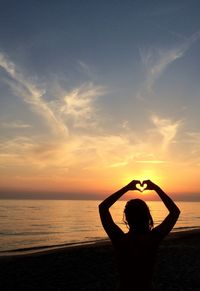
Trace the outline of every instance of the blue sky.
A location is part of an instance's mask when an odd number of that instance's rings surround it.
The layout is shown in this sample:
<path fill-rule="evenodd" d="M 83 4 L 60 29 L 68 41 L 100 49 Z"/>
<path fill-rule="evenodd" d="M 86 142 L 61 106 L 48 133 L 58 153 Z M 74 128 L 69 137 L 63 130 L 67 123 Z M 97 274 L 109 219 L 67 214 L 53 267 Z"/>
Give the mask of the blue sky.
<path fill-rule="evenodd" d="M 0 143 L 1 151 L 0 184 L 1 192 L 10 191 L 33 191 L 89 192 L 111 190 L 121 185 L 131 177 L 149 177 L 177 192 L 183 191 L 181 177 L 189 180 L 185 185 L 185 192 L 198 193 L 198 175 L 200 163 L 199 95 L 200 57 L 200 34 L 199 1 L 35 1 L 1 1 L 0 22 Z M 167 180 L 181 187 L 168 187 Z M 177 171 L 182 171 L 180 177 L 174 177 Z"/>

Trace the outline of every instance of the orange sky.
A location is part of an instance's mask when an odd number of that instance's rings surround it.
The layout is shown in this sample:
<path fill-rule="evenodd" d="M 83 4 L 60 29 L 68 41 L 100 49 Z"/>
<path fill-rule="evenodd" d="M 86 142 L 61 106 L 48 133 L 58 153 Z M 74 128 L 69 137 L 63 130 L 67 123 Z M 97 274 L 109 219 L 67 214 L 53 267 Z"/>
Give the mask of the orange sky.
<path fill-rule="evenodd" d="M 43 1 L 34 1 L 30 9 L 24 9 L 25 2 L 11 5 L 4 5 L 0 35 L 1 42 L 0 47 L 0 197 L 50 197 L 67 197 L 90 198 L 103 197 L 125 185 L 133 179 L 150 179 L 178 199 L 199 199 L 200 181 L 199 177 L 200 161 L 200 100 L 199 96 L 200 88 L 200 19 L 196 1 L 158 1 L 154 6 L 148 1 L 115 1 L 98 1 L 94 6 L 85 0 L 83 5 L 77 5 L 76 1 L 55 1 L 47 8 Z M 145 193 L 147 198 L 154 199 L 156 195 Z M 10 15 L 15 15 L 15 25 L 10 21 Z"/>
<path fill-rule="evenodd" d="M 67 194 L 61 197 L 73 197 L 68 193 L 73 193 L 74 197 L 90 199 L 98 197 L 100 199 L 124 186 L 133 179 L 138 179 L 142 181 L 146 179 L 150 179 L 159 185 L 168 193 L 172 194 L 175 199 L 183 199 L 190 200 L 199 199 L 197 180 L 198 182 L 198 173 L 196 168 L 189 168 L 172 163 L 164 163 L 152 161 L 139 163 L 135 162 L 132 166 L 126 165 L 116 165 L 112 166 L 99 164 L 96 162 L 88 168 L 80 169 L 78 167 L 71 173 L 64 169 L 58 171 L 55 167 L 44 171 L 40 171 L 39 175 L 32 174 L 33 169 L 29 169 L 28 174 L 26 171 L 18 174 L 8 175 L 1 178 L 1 185 L 2 189 L 15 190 L 18 194 L 23 193 L 23 198 L 26 193 L 32 192 L 31 197 L 39 198 L 38 193 L 44 193 L 48 199 L 48 192 L 53 192 L 55 198 L 61 194 L 58 193 L 65 193 Z M 158 198 L 155 193 L 148 191 L 141 193 L 129 193 L 126 197 L 145 195 L 145 198 L 149 200 L 153 200 Z"/>

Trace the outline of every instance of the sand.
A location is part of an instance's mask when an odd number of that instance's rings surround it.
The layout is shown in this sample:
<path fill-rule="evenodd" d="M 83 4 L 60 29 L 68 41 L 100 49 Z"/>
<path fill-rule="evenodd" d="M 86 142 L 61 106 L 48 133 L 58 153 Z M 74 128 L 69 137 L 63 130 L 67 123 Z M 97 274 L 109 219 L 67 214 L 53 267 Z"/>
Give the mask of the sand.
<path fill-rule="evenodd" d="M 0 257 L 0 290 L 56 290 L 79 291 L 83 290 L 92 291 L 106 291 L 115 290 L 117 283 L 117 273 L 115 263 L 114 253 L 110 242 L 100 242 L 90 245 L 67 247 L 31 254 L 15 255 L 4 257 Z M 182 291 L 200 291 L 200 230 L 194 230 L 175 234 L 171 234 L 165 239 L 160 247 L 158 255 L 154 283 L 158 291 L 167 291 L 171 290 Z"/>

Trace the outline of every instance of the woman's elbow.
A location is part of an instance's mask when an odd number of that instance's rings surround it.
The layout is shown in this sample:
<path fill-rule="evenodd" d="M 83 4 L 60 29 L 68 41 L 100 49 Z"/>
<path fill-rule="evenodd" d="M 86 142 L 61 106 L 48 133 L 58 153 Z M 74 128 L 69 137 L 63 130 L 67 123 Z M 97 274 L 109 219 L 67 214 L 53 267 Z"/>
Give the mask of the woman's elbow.
<path fill-rule="evenodd" d="M 105 207 L 103 202 L 101 202 L 98 206 L 99 211 L 102 211 Z"/>
<path fill-rule="evenodd" d="M 109 206 L 108 208 L 107 205 L 103 202 L 105 201 L 101 202 L 98 206 L 99 212 L 102 213 L 108 210 Z"/>
<path fill-rule="evenodd" d="M 169 210 L 170 214 L 173 216 L 177 217 L 178 218 L 181 212 L 179 208 L 178 208 L 175 204 L 174 207 Z"/>
<path fill-rule="evenodd" d="M 98 206 L 98 208 L 101 208 L 103 203 L 102 201 Z"/>
<path fill-rule="evenodd" d="M 177 207 L 176 206 L 175 213 L 177 216 L 178 218 L 181 212 L 179 208 Z"/>

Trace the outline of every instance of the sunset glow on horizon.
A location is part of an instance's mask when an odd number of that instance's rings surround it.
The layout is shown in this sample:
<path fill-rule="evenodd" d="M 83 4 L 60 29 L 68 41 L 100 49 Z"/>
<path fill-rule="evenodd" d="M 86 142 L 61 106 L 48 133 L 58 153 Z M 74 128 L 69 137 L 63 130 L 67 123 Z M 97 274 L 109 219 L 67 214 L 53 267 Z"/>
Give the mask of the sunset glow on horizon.
<path fill-rule="evenodd" d="M 31 192 L 34 199 L 34 193 L 66 193 L 66 199 L 69 193 L 79 193 L 79 197 L 88 198 L 97 195 L 104 197 L 110 191 L 115 191 L 124 186 L 134 179 L 142 181 L 150 179 L 171 193 L 178 199 L 200 199 L 199 195 L 200 181 L 199 177 L 200 163 L 200 84 L 199 80 L 200 72 L 200 21 L 198 13 L 200 5 L 197 1 L 172 1 L 151 3 L 147 1 L 145 5 L 138 1 L 131 2 L 99 1 L 87 1 L 78 5 L 71 1 L 47 4 L 31 1 L 33 5 L 22 1 L 11 6 L 6 3 L 0 13 L 9 17 L 1 17 L 0 76 L 0 198 L 15 193 L 17 199 L 21 193 Z M 146 192 L 146 196 L 154 199 L 153 195 Z"/>

